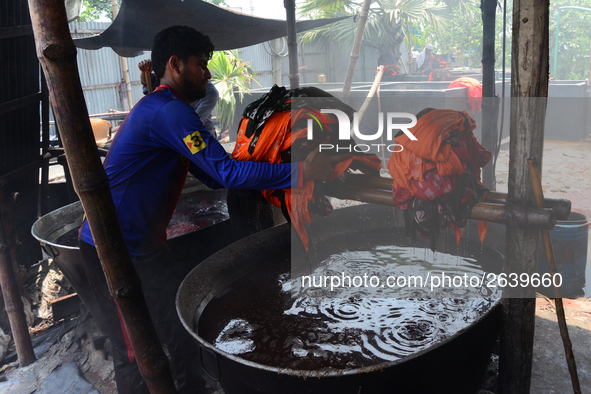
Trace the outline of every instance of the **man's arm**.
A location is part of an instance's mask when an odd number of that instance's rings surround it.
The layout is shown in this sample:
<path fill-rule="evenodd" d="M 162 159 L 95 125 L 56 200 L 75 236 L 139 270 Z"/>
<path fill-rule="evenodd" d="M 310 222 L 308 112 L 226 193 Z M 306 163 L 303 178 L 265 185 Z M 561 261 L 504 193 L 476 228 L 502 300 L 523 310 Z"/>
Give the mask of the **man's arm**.
<path fill-rule="evenodd" d="M 330 155 L 320 154 L 316 151 L 311 152 L 304 162 L 276 164 L 247 161 L 236 161 L 230 158 L 219 142 L 209 133 L 205 130 L 197 115 L 184 103 L 174 100 L 159 110 L 154 121 L 162 125 L 166 132 L 154 137 L 189 159 L 199 170 L 192 173 L 202 180 L 207 176 L 212 179 L 206 179 L 207 183 L 228 188 L 265 190 L 289 188 L 293 185 L 302 186 L 304 180 L 326 180 L 336 162 L 347 159 L 351 155 Z"/>

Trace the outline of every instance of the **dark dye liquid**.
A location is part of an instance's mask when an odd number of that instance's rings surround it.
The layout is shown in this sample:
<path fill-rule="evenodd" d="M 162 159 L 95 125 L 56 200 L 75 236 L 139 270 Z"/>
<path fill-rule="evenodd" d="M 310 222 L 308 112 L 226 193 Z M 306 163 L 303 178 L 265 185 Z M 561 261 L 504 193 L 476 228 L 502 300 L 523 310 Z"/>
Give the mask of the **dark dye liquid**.
<path fill-rule="evenodd" d="M 75 228 L 67 232 L 58 238 L 55 243 L 66 246 L 74 247 L 78 247 L 78 232 L 79 228 Z"/>
<path fill-rule="evenodd" d="M 325 298 L 311 297 L 318 289 L 298 287 L 298 282 L 290 280 L 290 259 L 284 257 L 284 261 L 274 262 L 239 279 L 209 302 L 198 320 L 198 335 L 222 350 L 248 360 L 273 367 L 306 370 L 352 369 L 400 359 L 435 345 L 466 327 L 492 307 L 497 298 L 484 298 L 476 293 L 459 298 L 450 293 L 450 298 L 411 297 L 401 299 L 364 297 L 361 290 L 358 296 L 343 298 Z M 383 245 L 367 250 L 348 251 L 332 255 L 325 261 L 336 272 L 346 268 L 349 275 L 396 270 L 412 274 L 427 267 L 457 266 L 458 256 L 438 252 L 427 261 L 422 260 L 423 250 L 413 252 L 413 248 Z M 469 265 L 468 272 L 482 273 L 469 258 L 460 260 L 460 265 Z"/>

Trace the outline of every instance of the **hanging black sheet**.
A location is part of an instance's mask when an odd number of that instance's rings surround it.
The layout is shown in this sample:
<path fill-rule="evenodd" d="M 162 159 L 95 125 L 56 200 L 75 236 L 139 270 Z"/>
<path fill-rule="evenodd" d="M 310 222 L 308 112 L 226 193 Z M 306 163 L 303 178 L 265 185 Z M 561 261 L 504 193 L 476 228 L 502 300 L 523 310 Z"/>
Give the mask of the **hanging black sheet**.
<path fill-rule="evenodd" d="M 151 50 L 154 36 L 163 29 L 175 25 L 184 25 L 193 27 L 209 35 L 217 50 L 234 49 L 248 46 L 280 37 L 286 36 L 286 22 L 282 20 L 259 18 L 233 11 L 199 0 L 123 0 L 120 11 L 116 19 L 107 30 L 96 36 L 74 40 L 77 47 L 88 49 L 99 49 L 103 47 L 112 47 L 120 56 L 133 57 L 144 51 Z M 335 22 L 343 18 L 300 21 L 296 23 L 298 33 L 331 23 Z"/>

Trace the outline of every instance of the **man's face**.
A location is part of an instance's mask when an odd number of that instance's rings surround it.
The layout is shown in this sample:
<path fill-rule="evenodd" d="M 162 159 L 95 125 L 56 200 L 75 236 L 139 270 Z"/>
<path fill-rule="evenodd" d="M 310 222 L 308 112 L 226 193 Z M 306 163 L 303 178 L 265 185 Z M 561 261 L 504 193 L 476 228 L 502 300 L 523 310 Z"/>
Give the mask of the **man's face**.
<path fill-rule="evenodd" d="M 195 56 L 191 56 L 187 62 L 178 61 L 180 65 L 179 70 L 179 85 L 181 85 L 184 94 L 191 102 L 201 98 L 205 97 L 208 80 L 212 78 L 207 66 L 208 61 L 206 56 L 202 54 Z"/>

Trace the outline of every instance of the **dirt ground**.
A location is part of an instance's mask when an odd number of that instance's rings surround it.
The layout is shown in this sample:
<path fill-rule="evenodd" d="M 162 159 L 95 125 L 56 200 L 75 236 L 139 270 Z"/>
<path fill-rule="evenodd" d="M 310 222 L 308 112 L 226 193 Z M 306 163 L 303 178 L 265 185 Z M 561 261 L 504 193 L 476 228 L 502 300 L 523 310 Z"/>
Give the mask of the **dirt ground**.
<path fill-rule="evenodd" d="M 74 328 L 57 336 L 53 344 L 41 354 L 37 362 L 25 368 L 18 368 L 15 362 L 0 367 L 0 393 L 14 394 L 49 393 L 116 394 L 111 360 L 105 350 L 94 350 L 87 339 Z M 591 217 L 591 141 L 568 142 L 558 141 L 545 141 L 542 179 L 546 198 L 564 198 L 572 201 L 573 210 Z M 572 390 L 553 304 L 547 298 L 539 297 L 537 303 L 531 393 L 538 394 L 571 392 Z M 591 296 L 591 251 L 590 247 L 587 262 L 587 282 L 586 297 L 575 300 L 565 300 L 566 315 L 583 393 L 591 393 Z M 505 149 L 500 152 L 496 171 L 498 191 L 506 192 L 509 160 L 509 150 Z M 84 377 L 69 385 L 53 386 L 47 382 L 53 379 L 63 379 L 66 367 Z M 356 204 L 352 202 L 335 201 L 335 208 Z M 63 175 L 55 174 L 56 181 Z M 61 387 L 60 391 L 56 391 L 55 387 Z M 216 394 L 224 394 L 219 389 Z"/>

